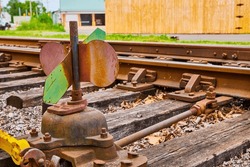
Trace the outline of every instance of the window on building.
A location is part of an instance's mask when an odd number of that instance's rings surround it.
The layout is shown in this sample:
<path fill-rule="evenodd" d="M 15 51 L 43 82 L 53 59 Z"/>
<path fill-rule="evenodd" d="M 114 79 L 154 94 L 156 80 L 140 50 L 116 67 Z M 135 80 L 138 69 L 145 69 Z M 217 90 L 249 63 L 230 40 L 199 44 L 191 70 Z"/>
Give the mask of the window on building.
<path fill-rule="evenodd" d="M 91 26 L 92 24 L 92 14 L 82 14 L 80 15 L 81 19 L 81 26 Z"/>
<path fill-rule="evenodd" d="M 95 21 L 97 26 L 101 26 L 105 25 L 105 14 L 95 14 Z"/>

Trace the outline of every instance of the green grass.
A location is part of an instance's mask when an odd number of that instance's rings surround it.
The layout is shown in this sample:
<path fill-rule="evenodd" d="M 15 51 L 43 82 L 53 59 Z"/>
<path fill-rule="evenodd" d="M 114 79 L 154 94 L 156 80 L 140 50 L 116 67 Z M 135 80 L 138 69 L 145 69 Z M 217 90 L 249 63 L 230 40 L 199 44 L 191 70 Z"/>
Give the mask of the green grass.
<path fill-rule="evenodd" d="M 158 42 L 177 43 L 198 44 L 208 44 L 229 45 L 250 45 L 250 42 L 235 42 L 209 41 L 205 40 L 193 41 L 188 41 L 172 39 L 169 36 L 165 35 L 127 35 L 117 34 L 113 34 L 111 35 L 107 35 L 106 39 L 109 40 L 129 41 L 148 42 Z M 54 31 L 42 30 L 31 30 L 27 31 L 21 30 L 6 30 L 4 31 L 0 31 L 0 36 L 4 36 L 23 37 L 46 38 L 55 38 L 66 39 L 70 39 L 70 35 L 68 33 L 64 32 L 59 32 L 55 30 Z M 79 40 L 83 40 L 88 36 L 80 34 L 79 35 Z"/>
<path fill-rule="evenodd" d="M 62 32 L 49 31 L 39 30 L 32 30 L 28 31 L 18 30 L 6 30 L 4 31 L 0 31 L 0 36 L 4 36 L 19 37 L 26 37 L 43 38 L 54 38 L 69 39 L 70 37 L 70 35 L 66 33 Z M 79 35 L 79 39 L 84 39 L 88 36 L 84 35 Z"/>

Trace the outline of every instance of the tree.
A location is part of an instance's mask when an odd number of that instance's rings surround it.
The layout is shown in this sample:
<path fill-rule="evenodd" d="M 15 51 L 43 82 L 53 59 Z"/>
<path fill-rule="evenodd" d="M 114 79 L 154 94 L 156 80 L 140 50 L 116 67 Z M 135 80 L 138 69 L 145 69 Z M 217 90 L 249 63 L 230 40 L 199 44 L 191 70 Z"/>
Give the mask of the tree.
<path fill-rule="evenodd" d="M 33 16 L 37 14 L 37 13 L 39 14 L 47 11 L 46 10 L 46 9 L 41 2 L 36 2 L 32 1 L 31 3 L 32 9 L 32 14 L 29 13 L 30 9 L 30 0 L 27 0 L 23 3 L 18 0 L 10 0 L 8 3 L 6 8 L 4 9 L 11 15 L 12 19 L 12 23 L 13 21 L 13 16 L 19 16 L 19 12 L 22 12 L 20 13 L 23 17 L 23 15 L 29 15 Z"/>

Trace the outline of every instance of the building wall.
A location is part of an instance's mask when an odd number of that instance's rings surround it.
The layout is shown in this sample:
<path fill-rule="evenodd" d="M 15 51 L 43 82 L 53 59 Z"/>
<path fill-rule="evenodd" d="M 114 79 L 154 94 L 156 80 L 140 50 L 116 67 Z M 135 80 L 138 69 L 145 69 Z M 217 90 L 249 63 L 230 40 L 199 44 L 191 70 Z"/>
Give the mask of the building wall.
<path fill-rule="evenodd" d="M 106 14 L 106 32 L 110 34 L 114 33 L 137 34 L 137 33 L 144 34 L 154 34 L 177 33 L 250 33 L 250 13 L 248 9 L 250 8 L 250 0 L 105 0 Z"/>
<path fill-rule="evenodd" d="M 60 11 L 61 15 L 62 23 L 65 27 L 69 27 L 69 21 L 78 21 L 78 25 L 81 26 L 88 26 L 105 25 L 105 4 L 105 0 L 76 0 L 72 1 L 66 0 L 60 0 Z M 104 15 L 103 17 L 100 17 L 100 15 Z"/>

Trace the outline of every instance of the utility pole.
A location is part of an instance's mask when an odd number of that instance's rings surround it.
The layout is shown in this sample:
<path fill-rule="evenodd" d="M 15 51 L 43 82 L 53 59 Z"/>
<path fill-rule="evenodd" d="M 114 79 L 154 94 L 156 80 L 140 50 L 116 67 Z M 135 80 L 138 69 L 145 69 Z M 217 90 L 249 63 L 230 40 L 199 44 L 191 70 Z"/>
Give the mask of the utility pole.
<path fill-rule="evenodd" d="M 30 15 L 32 18 L 32 5 L 31 0 L 30 1 Z"/>
<path fill-rule="evenodd" d="M 2 15 L 2 0 L 0 0 L 0 18 Z"/>

